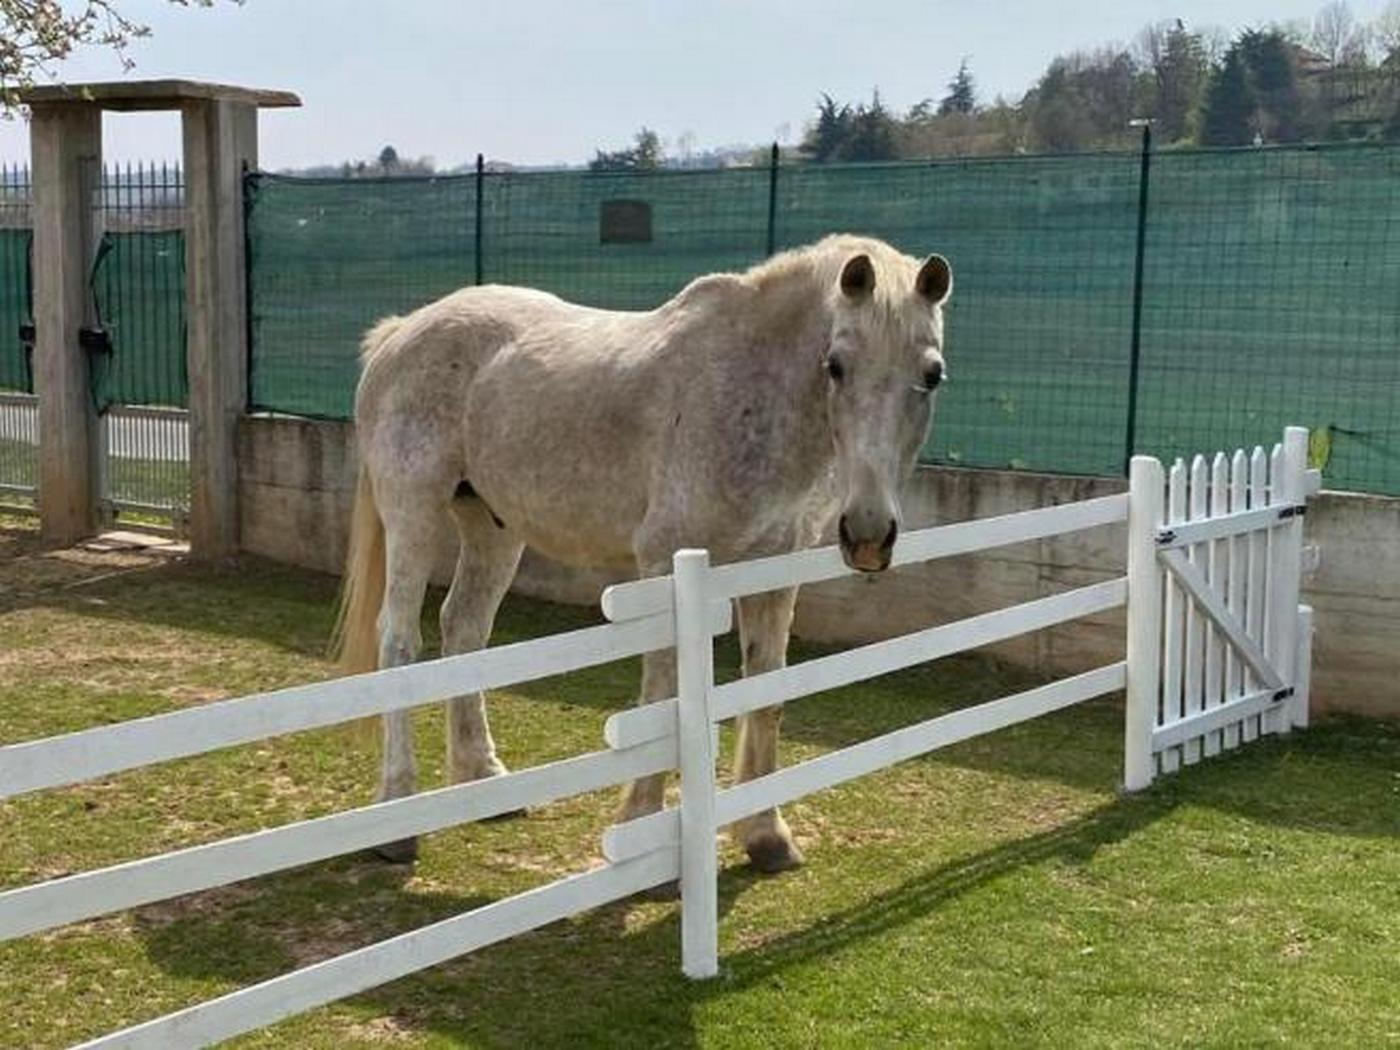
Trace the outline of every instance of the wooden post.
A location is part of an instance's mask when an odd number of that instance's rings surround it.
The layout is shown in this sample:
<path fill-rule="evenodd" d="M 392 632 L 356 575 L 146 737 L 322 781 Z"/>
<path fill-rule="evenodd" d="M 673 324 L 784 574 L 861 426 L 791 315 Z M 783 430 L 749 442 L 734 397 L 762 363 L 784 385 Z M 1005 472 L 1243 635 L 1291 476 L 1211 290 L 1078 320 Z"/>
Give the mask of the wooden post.
<path fill-rule="evenodd" d="M 237 491 L 237 427 L 246 402 L 247 376 L 246 278 L 242 187 L 243 172 L 257 163 L 257 106 L 249 101 L 204 98 L 183 104 L 186 221 L 187 351 L 189 383 L 191 504 L 190 539 L 192 556 L 215 561 L 238 553 L 239 525 Z"/>
<path fill-rule="evenodd" d="M 100 179 L 101 111 L 97 106 L 81 102 L 33 105 L 31 118 L 34 236 L 34 311 L 35 331 L 34 386 L 38 398 L 40 439 L 38 493 L 42 533 L 48 542 L 68 545 L 99 531 L 98 421 L 90 389 L 89 364 L 79 335 L 91 309 L 88 280 L 95 249 L 92 193 Z"/>
<path fill-rule="evenodd" d="M 681 824 L 682 968 L 688 978 L 708 978 L 718 974 L 717 951 L 718 900 L 717 883 L 715 736 L 712 730 L 713 652 L 708 604 L 709 554 L 703 550 L 680 550 L 673 557 L 673 574 L 675 597 L 679 749 L 681 784 L 680 820 Z"/>
<path fill-rule="evenodd" d="M 1135 791 L 1148 787 L 1155 777 L 1152 738 L 1156 724 L 1160 685 L 1162 622 L 1162 570 L 1158 563 L 1156 533 L 1163 520 L 1163 471 L 1160 462 L 1152 456 L 1133 456 L 1130 463 L 1127 572 L 1128 588 L 1127 615 L 1127 694 L 1125 720 L 1124 790 Z"/>

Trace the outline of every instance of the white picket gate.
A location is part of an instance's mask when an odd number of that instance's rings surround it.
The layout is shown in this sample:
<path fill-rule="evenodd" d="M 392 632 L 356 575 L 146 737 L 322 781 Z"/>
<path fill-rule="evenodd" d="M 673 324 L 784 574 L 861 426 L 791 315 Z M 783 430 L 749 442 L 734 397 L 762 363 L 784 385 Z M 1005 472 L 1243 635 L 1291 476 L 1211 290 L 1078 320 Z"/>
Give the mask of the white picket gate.
<path fill-rule="evenodd" d="M 1285 733 L 1307 724 L 1311 669 L 1312 609 L 1299 601 L 1304 558 L 1302 537 L 1306 498 L 1320 487 L 1320 473 L 1307 467 L 1308 431 L 1291 426 L 1269 455 L 1261 448 L 1174 463 L 1165 486 L 1162 465 L 1152 457 L 1134 457 L 1130 477 L 1128 693 L 1124 785 L 1131 790 L 1148 786 L 1156 773 L 1168 773 L 1271 732 Z"/>
<path fill-rule="evenodd" d="M 1311 614 L 1298 608 L 1302 505 L 1317 476 L 1305 470 L 1306 432 L 1291 429 L 1271 461 L 1261 453 L 1193 464 L 1191 483 L 1174 467 L 1169 498 L 1157 460 L 1134 459 L 1130 493 L 907 533 L 896 545 L 894 565 L 922 562 L 1127 521 L 1128 575 L 722 685 L 713 679 L 712 638 L 729 629 L 734 598 L 851 574 L 834 547 L 712 568 L 705 551 L 679 551 L 672 575 L 612 587 L 602 598 L 608 625 L 0 748 L 0 799 L 271 737 L 530 681 L 675 645 L 679 696 L 612 715 L 605 726 L 606 749 L 484 781 L 458 785 L 0 893 L 0 941 L 676 769 L 681 773 L 681 806 L 606 829 L 603 846 L 607 864 L 84 1044 L 93 1047 L 200 1047 L 379 985 L 514 935 L 679 878 L 682 886 L 682 967 L 693 978 L 717 973 L 717 831 L 736 820 L 909 758 L 1127 687 L 1125 786 L 1141 789 L 1159 772 L 1305 721 Z M 722 790 L 715 780 L 715 725 L 744 713 L 1125 605 L 1128 609 L 1127 659 L 1005 698 L 931 719 Z"/>

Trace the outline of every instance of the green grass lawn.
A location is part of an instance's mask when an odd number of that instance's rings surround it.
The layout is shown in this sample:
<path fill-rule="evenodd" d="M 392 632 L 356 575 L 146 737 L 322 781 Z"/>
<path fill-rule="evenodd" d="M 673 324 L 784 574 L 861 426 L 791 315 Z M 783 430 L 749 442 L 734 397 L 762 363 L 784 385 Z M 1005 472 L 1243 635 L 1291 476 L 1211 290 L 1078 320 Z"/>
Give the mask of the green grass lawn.
<path fill-rule="evenodd" d="M 647 900 L 621 901 L 236 1041 L 245 1047 L 1134 1046 L 1389 1045 L 1400 1041 L 1400 726 L 1337 720 L 1187 770 L 1137 797 L 1120 799 L 1121 705 L 1106 699 L 961 745 L 802 801 L 787 810 L 808 865 L 776 879 L 752 876 L 732 843 L 721 848 L 721 977 L 701 984 L 680 977 L 677 905 Z M 412 873 L 351 856 L 0 945 L 0 1046 L 65 1046 L 520 891 L 593 864 L 616 798 L 610 791 L 544 807 L 523 818 L 434 834 Z M 0 741 L 12 742 L 323 677 L 334 580 L 254 561 L 220 572 L 142 554 L 40 553 L 29 533 L 0 530 Z M 0 803 L 0 886 L 10 887 L 353 806 L 370 799 L 376 772 L 373 745 L 344 729 L 297 735 Z M 805 700 L 789 707 L 783 750 L 790 761 L 1036 683 L 1033 676 L 971 654 Z M 505 759 L 517 768 L 601 746 L 602 721 L 633 696 L 638 668 L 632 661 L 492 695 L 493 725 Z M 502 614 L 497 639 L 518 639 L 593 623 L 591 612 L 511 598 Z M 431 710 L 418 717 L 420 760 L 427 784 L 441 783 L 441 715 Z M 735 647 L 726 639 L 718 661 L 732 675 Z"/>

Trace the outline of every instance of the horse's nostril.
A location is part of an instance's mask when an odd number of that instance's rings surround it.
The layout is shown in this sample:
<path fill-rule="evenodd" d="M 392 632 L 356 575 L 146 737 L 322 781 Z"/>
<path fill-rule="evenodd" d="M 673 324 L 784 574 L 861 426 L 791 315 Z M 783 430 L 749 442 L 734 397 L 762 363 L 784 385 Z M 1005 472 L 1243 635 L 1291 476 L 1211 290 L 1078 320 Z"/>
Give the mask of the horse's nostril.
<path fill-rule="evenodd" d="M 841 543 L 848 547 L 854 545 L 849 531 L 847 515 L 843 514 L 839 517 L 838 528 L 838 532 Z"/>
<path fill-rule="evenodd" d="M 887 533 L 881 545 L 881 550 L 886 551 L 891 550 L 897 537 L 898 529 L 897 521 L 891 520 L 889 526 Z"/>

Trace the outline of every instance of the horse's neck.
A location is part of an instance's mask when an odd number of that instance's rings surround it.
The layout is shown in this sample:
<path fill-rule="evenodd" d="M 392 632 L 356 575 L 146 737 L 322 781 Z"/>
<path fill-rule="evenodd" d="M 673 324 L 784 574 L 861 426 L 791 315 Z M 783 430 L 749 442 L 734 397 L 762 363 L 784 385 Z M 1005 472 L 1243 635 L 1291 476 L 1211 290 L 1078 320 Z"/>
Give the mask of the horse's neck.
<path fill-rule="evenodd" d="M 824 305 L 816 304 L 799 289 L 797 294 L 782 303 L 782 309 L 766 311 L 760 324 L 755 326 L 756 344 L 749 352 L 765 357 L 764 370 L 772 379 L 774 389 L 764 392 L 776 412 L 770 454 L 784 459 L 786 476 L 806 489 L 824 481 L 831 468 L 835 452 L 827 407 L 827 381 L 821 365 L 829 343 L 831 321 Z"/>

